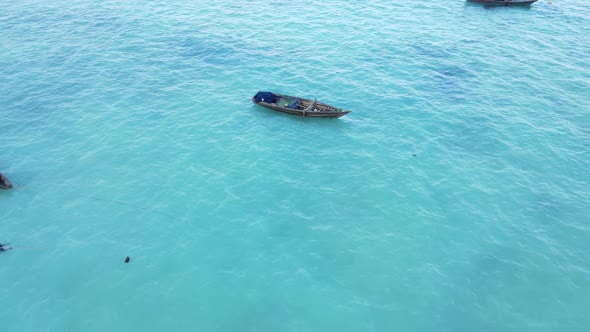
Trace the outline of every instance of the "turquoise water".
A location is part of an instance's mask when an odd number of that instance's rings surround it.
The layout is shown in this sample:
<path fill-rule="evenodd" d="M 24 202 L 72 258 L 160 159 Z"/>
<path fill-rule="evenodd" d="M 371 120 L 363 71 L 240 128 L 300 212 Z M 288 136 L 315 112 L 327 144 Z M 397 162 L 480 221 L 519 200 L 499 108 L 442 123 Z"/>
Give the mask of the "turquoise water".
<path fill-rule="evenodd" d="M 325 1 L 3 1 L 0 22 L 0 169 L 17 187 L 0 193 L 0 242 L 11 242 L 15 249 L 0 254 L 0 320 L 3 331 L 587 331 L 590 321 L 587 307 L 590 296 L 590 59 L 590 4 L 582 0 L 539 2 L 528 8 L 488 8 L 458 0 L 397 2 L 374 0 L 359 2 Z M 354 112 L 337 120 L 302 118 L 281 114 L 255 106 L 249 98 L 260 89 L 314 98 Z"/>

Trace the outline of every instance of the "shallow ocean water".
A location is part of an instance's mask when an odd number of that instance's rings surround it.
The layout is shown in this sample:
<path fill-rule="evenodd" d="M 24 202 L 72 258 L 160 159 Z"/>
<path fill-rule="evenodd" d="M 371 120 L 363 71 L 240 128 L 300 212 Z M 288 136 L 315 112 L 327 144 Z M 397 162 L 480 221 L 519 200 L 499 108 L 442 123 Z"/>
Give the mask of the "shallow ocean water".
<path fill-rule="evenodd" d="M 586 331 L 590 321 L 585 309 L 590 292 L 589 148 L 590 144 L 590 5 L 582 0 L 539 2 L 527 8 L 490 8 L 461 1 L 395 3 L 377 0 L 355 3 L 335 1 L 155 1 L 39 1 L 3 2 L 0 21 L 0 169 L 17 187 L 0 193 L 0 243 L 11 242 L 15 249 L 0 254 L 0 319 L 4 330 L 22 331 L 378 331 Z M 249 100 L 259 89 L 310 97 L 354 111 L 338 120 L 299 118 L 259 108 Z"/>

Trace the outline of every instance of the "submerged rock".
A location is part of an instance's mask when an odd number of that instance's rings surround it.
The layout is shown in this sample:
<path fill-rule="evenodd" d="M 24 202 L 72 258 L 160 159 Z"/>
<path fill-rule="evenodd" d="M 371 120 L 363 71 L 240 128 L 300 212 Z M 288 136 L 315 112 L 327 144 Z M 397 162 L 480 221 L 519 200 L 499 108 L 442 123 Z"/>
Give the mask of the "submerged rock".
<path fill-rule="evenodd" d="M 6 189 L 4 190 L 12 189 L 13 187 L 12 183 L 1 173 L 0 174 L 0 189 Z"/>

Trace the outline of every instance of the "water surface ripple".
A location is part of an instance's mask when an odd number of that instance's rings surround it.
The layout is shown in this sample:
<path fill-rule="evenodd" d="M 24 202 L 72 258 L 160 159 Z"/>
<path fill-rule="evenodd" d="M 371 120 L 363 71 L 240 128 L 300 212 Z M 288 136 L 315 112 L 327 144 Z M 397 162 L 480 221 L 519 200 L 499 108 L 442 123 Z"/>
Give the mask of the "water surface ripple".
<path fill-rule="evenodd" d="M 590 95 L 590 5 L 582 0 L 539 2 L 528 8 L 490 8 L 458 0 L 432 2 L 248 1 L 37 1 L 4 2 L 0 18 L 0 169 L 17 187 L 0 193 L 0 243 L 11 242 L 16 250 L 0 253 L 0 321 L 6 331 L 356 331 L 586 331 L 590 321 L 585 310 L 590 292 L 590 185 Z M 316 98 L 354 112 L 338 120 L 301 118 L 279 114 L 251 104 L 250 97 L 261 89 Z"/>

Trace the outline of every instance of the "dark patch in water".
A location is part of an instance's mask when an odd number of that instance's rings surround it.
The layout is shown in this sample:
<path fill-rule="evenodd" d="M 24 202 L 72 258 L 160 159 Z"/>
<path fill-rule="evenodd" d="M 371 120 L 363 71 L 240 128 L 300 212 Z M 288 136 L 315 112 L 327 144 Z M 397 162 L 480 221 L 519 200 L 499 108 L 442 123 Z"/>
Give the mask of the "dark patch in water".
<path fill-rule="evenodd" d="M 415 56 L 421 58 L 427 58 L 431 60 L 447 58 L 451 56 L 457 52 L 457 48 L 452 46 L 440 46 L 429 43 L 424 44 L 416 44 L 410 45 L 411 50 L 412 49 Z"/>
<path fill-rule="evenodd" d="M 435 68 L 436 71 L 440 73 L 446 77 L 469 78 L 475 77 L 476 76 L 469 71 L 459 66 L 455 65 L 450 65 L 448 66 L 442 66 Z"/>
<path fill-rule="evenodd" d="M 179 54 L 185 57 L 196 57 L 208 63 L 217 64 L 224 64 L 229 60 L 236 56 L 235 51 L 231 48 L 218 41 L 210 40 L 205 40 L 194 37 L 188 37 L 179 44 Z"/>
<path fill-rule="evenodd" d="M 450 99 L 454 101 L 463 102 L 466 98 L 466 91 L 469 91 L 471 84 L 471 80 L 477 76 L 469 69 L 469 64 L 464 62 L 458 62 L 461 55 L 461 49 L 455 45 L 440 45 L 433 43 L 416 43 L 409 46 L 407 52 L 413 55 L 410 58 L 414 66 L 427 69 L 427 79 L 423 81 L 424 89 L 429 89 L 436 93 L 440 93 L 444 94 L 443 98 Z"/>
<path fill-rule="evenodd" d="M 447 331 L 500 331 L 507 329 L 504 321 L 495 320 L 494 316 L 480 315 L 475 316 L 471 315 L 474 306 L 484 309 L 488 308 L 492 311 L 496 311 L 496 305 L 514 290 L 524 286 L 525 281 L 517 276 L 522 271 L 521 262 L 523 252 L 515 247 L 494 245 L 485 248 L 483 252 L 473 257 L 469 266 L 472 271 L 464 271 L 468 274 L 456 274 L 460 279 L 453 281 L 457 285 L 461 285 L 461 289 L 454 289 L 449 298 L 446 302 L 450 304 L 442 308 L 443 323 Z"/>
<path fill-rule="evenodd" d="M 262 60 L 266 55 L 260 51 L 252 49 L 245 43 L 238 39 L 227 37 L 203 37 L 192 35 L 179 40 L 172 40 L 172 49 L 177 49 L 180 56 L 186 58 L 194 58 L 212 65 L 238 65 L 245 62 L 257 62 Z"/>

